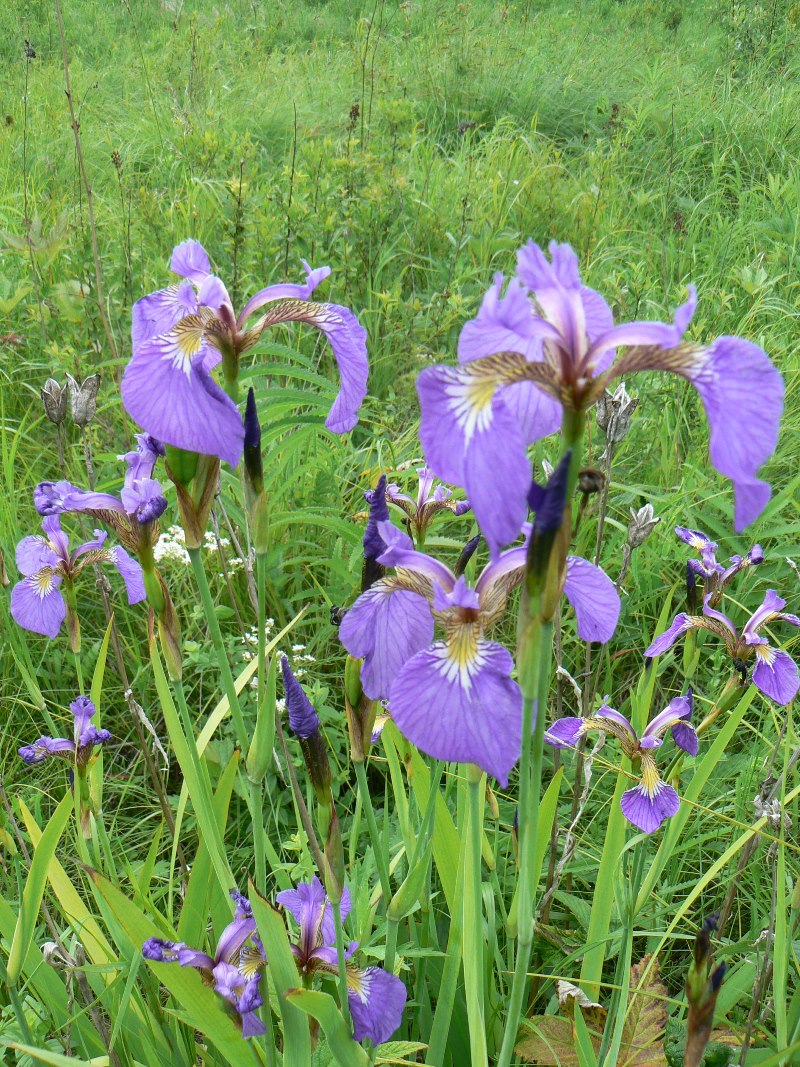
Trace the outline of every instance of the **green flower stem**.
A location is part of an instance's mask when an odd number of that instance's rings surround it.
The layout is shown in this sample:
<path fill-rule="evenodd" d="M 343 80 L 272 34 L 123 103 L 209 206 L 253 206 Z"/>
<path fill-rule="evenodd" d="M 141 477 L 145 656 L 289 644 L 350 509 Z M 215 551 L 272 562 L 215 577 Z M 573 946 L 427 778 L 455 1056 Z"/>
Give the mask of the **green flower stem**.
<path fill-rule="evenodd" d="M 467 768 L 468 782 L 467 828 L 468 837 L 463 911 L 464 925 L 464 970 L 466 1002 L 469 1007 L 468 1016 L 472 1067 L 486 1067 L 488 1060 L 484 1011 L 484 945 L 481 889 L 482 881 L 482 772 L 473 764 Z"/>
<path fill-rule="evenodd" d="M 245 726 L 232 672 L 226 656 L 223 639 L 199 549 L 188 549 L 188 551 L 216 655 L 222 679 L 223 686 L 230 708 L 238 741 L 243 753 L 247 752 L 249 740 Z"/>
<path fill-rule="evenodd" d="M 261 894 L 266 894 L 266 863 L 264 839 L 266 832 L 261 815 L 264 809 L 263 781 L 255 782 L 249 781 L 251 827 L 253 836 L 254 856 L 254 883 Z"/>
<path fill-rule="evenodd" d="M 79 653 L 75 652 L 73 654 L 74 658 L 77 680 L 79 694 L 86 695 L 84 691 L 84 680 L 81 661 Z"/>
<path fill-rule="evenodd" d="M 392 917 L 387 917 L 387 924 L 384 963 L 384 969 L 390 973 L 394 973 L 394 967 L 400 920 Z"/>
<path fill-rule="evenodd" d="M 338 968 L 338 977 L 340 1006 L 341 1012 L 349 1029 L 351 1024 L 348 997 L 347 993 L 348 989 L 346 963 L 344 932 L 341 914 L 341 901 L 332 902 L 332 907 L 334 918 Z"/>
<path fill-rule="evenodd" d="M 388 862 L 383 847 L 380 833 L 378 828 L 367 782 L 365 762 L 359 761 L 355 763 L 358 790 L 361 798 L 362 807 L 366 815 L 369 833 L 381 885 L 384 909 L 388 908 L 391 898 L 391 886 Z"/>
<path fill-rule="evenodd" d="M 266 557 L 262 554 L 256 555 L 257 599 L 258 647 L 258 683 L 257 698 L 259 715 L 264 714 L 264 703 L 266 699 L 266 690 L 268 669 L 266 659 Z M 264 721 L 266 727 L 265 744 L 271 763 L 275 736 L 275 723 L 274 714 L 265 715 Z"/>
<path fill-rule="evenodd" d="M 518 890 L 518 937 L 517 954 L 505 1031 L 497 1067 L 510 1067 L 523 1006 L 534 931 L 534 904 L 533 897 L 538 871 L 534 871 L 538 822 L 538 803 L 541 787 L 546 705 L 552 647 L 553 623 L 534 619 L 530 636 L 531 645 L 538 645 L 538 653 L 531 666 L 531 688 L 523 686 L 523 741 L 520 768 L 519 801 L 520 866 Z M 526 695 L 533 690 L 537 696 Z"/>

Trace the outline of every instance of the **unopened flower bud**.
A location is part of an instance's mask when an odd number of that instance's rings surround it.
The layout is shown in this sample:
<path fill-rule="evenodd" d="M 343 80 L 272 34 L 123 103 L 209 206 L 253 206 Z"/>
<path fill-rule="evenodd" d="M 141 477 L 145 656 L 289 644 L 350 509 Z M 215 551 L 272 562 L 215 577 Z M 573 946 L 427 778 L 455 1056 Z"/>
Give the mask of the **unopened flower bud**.
<path fill-rule="evenodd" d="M 712 967 L 711 958 L 712 948 L 710 935 L 716 928 L 718 916 L 714 914 L 705 919 L 696 935 L 693 956 L 685 985 L 688 1005 L 687 1034 L 684 1067 L 698 1067 L 702 1060 L 704 1051 L 712 1032 L 714 1009 L 725 971 L 725 963 Z"/>
<path fill-rule="evenodd" d="M 340 902 L 343 894 L 345 879 L 345 870 L 344 853 L 339 820 L 334 807 L 331 804 L 330 820 L 324 846 L 325 869 L 324 874 L 325 888 L 331 903 L 336 904 Z"/>
<path fill-rule="evenodd" d="M 579 471 L 578 478 L 578 488 L 581 493 L 585 495 L 597 494 L 601 492 L 604 486 L 605 478 L 602 472 L 594 468 L 585 468 Z"/>
<path fill-rule="evenodd" d="M 250 525 L 253 546 L 257 555 L 265 555 L 269 547 L 269 517 L 267 499 L 264 489 L 263 468 L 261 449 L 261 431 L 257 413 L 254 391 L 251 386 L 248 393 L 244 424 L 244 448 L 243 452 L 246 496 L 248 501 Z"/>
<path fill-rule="evenodd" d="M 287 711 L 290 727 L 299 740 L 308 774 L 320 805 L 328 808 L 331 803 L 331 787 L 332 777 L 327 750 L 322 734 L 320 720 L 314 708 L 291 669 L 288 660 L 284 655 L 281 663 Z"/>
<path fill-rule="evenodd" d="M 7 587 L 10 583 L 6 570 L 3 551 L 0 549 L 0 586 Z"/>
<path fill-rule="evenodd" d="M 370 748 L 377 707 L 377 702 L 368 698 L 363 692 L 360 678 L 361 660 L 348 655 L 345 668 L 345 705 L 350 743 L 351 757 L 354 763 L 364 762 Z"/>
<path fill-rule="evenodd" d="M 384 552 L 385 546 L 378 529 L 378 524 L 390 519 L 386 497 L 386 475 L 381 475 L 375 489 L 367 492 L 365 496 L 370 506 L 370 513 L 363 540 L 364 560 L 362 571 L 362 592 L 366 591 L 375 582 L 384 576 L 385 569 L 378 561 L 378 557 Z"/>
<path fill-rule="evenodd" d="M 686 568 L 686 579 L 687 609 L 689 614 L 696 614 L 698 607 L 698 601 L 697 584 L 695 570 L 691 565 L 692 561 L 688 561 Z"/>
<path fill-rule="evenodd" d="M 65 421 L 67 409 L 68 384 L 60 386 L 55 379 L 49 378 L 41 389 L 41 396 L 47 418 L 56 425 L 60 425 Z"/>
<path fill-rule="evenodd" d="M 612 446 L 622 441 L 628 432 L 634 411 L 639 404 L 639 400 L 629 395 L 624 383 L 620 383 L 613 394 L 606 389 L 596 403 L 596 420 L 599 427 L 604 434 L 608 446 Z"/>
<path fill-rule="evenodd" d="M 456 577 L 462 576 L 470 560 L 477 548 L 481 538 L 481 534 L 477 534 L 466 543 L 459 556 L 454 568 L 454 573 Z"/>
<path fill-rule="evenodd" d="M 631 549 L 639 547 L 650 535 L 661 520 L 659 517 L 655 517 L 652 505 L 648 503 L 636 511 L 631 507 L 630 512 L 630 518 L 627 535 L 627 542 Z"/>
<path fill-rule="evenodd" d="M 84 429 L 93 419 L 96 412 L 99 383 L 99 376 L 95 374 L 90 375 L 80 384 L 71 375 L 67 374 L 72 418 L 74 424 Z"/>

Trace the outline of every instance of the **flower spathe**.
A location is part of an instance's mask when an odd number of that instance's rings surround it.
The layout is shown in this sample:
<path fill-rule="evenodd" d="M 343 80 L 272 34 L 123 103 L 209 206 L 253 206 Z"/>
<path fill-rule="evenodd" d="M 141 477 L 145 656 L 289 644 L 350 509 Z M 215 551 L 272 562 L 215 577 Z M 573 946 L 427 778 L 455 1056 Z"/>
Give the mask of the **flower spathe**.
<path fill-rule="evenodd" d="M 668 650 L 682 634 L 695 629 L 701 629 L 714 633 L 723 640 L 727 652 L 736 668 L 744 673 L 753 660 L 752 681 L 760 691 L 780 705 L 786 705 L 794 698 L 800 688 L 800 677 L 796 663 L 788 653 L 771 645 L 766 638 L 760 635 L 760 630 L 774 622 L 781 621 L 800 627 L 800 617 L 782 611 L 787 603 L 773 590 L 768 590 L 762 604 L 750 618 L 740 633 L 727 615 L 712 606 L 713 593 L 704 597 L 702 617 L 683 612 L 676 615 L 668 629 L 654 640 L 645 652 L 646 657 L 655 657 Z"/>
<path fill-rule="evenodd" d="M 223 930 L 213 956 L 203 951 L 194 949 L 181 942 L 174 942 L 160 938 L 150 938 L 141 946 L 144 959 L 157 963 L 174 963 L 195 968 L 234 1009 L 241 1025 L 243 1038 L 262 1036 L 267 1030 L 257 1013 L 263 1002 L 259 989 L 261 973 L 266 961 L 262 944 L 256 933 L 256 925 L 248 899 L 235 889 L 229 892 L 236 905 L 234 918 Z"/>
<path fill-rule="evenodd" d="M 503 293 L 503 276 L 498 274 L 475 319 L 465 325 L 459 341 L 458 366 L 440 366 L 423 369 L 417 384 L 422 413 L 420 435 L 428 465 L 444 480 L 464 487 L 493 554 L 514 539 L 525 517 L 525 496 L 530 479 L 526 446 L 559 428 L 563 411 L 582 413 L 593 405 L 613 379 L 644 370 L 668 371 L 686 378 L 698 392 L 710 424 L 710 459 L 717 470 L 735 483 L 735 529 L 741 530 L 759 516 L 770 497 L 769 485 L 758 478 L 758 470 L 774 451 L 783 403 L 783 379 L 759 346 L 737 337 L 719 337 L 707 348 L 682 340 L 696 306 L 696 292 L 690 285 L 688 301 L 676 310 L 672 323 L 635 322 L 614 326 L 611 309 L 600 294 L 582 284 L 574 251 L 566 244 L 550 242 L 550 260 L 532 240 L 518 252 L 517 273 Z"/>
<path fill-rule="evenodd" d="M 522 700 L 518 685 L 511 677 L 514 662 L 505 647 L 484 637 L 487 630 L 503 616 L 510 591 L 523 579 L 527 549 L 525 545 L 506 551 L 484 569 L 472 588 L 437 559 L 415 550 L 410 538 L 391 524 L 383 521 L 377 526 L 386 548 L 379 561 L 395 569 L 395 574 L 378 581 L 354 603 L 343 620 L 338 634 L 348 653 L 363 660 L 361 678 L 364 693 L 371 699 L 387 699 L 393 720 L 406 737 L 426 753 L 441 760 L 476 763 L 505 785 L 521 750 Z M 576 612 L 578 633 L 583 639 L 607 641 L 614 631 L 621 607 L 613 584 L 601 570 L 581 558 L 568 557 L 564 590 Z M 433 641 L 436 623 L 444 629 L 444 640 Z"/>
<path fill-rule="evenodd" d="M 678 813 L 680 801 L 677 792 L 660 778 L 653 751 L 662 745 L 665 732 L 671 731 L 675 743 L 692 757 L 698 752 L 698 737 L 690 721 L 694 709 L 691 690 L 684 696 L 674 698 L 666 709 L 655 716 L 639 738 L 628 719 L 619 712 L 605 704 L 588 718 L 564 717 L 555 721 L 544 733 L 545 741 L 557 749 L 574 747 L 583 736 L 595 730 L 612 735 L 618 739 L 625 754 L 639 769 L 639 780 L 636 786 L 624 792 L 621 798 L 621 808 L 627 820 L 645 833 L 653 833 L 670 817 Z"/>
<path fill-rule="evenodd" d="M 226 381 L 237 380 L 239 355 L 255 346 L 266 327 L 291 322 L 308 323 L 323 333 L 331 345 L 340 372 L 341 387 L 325 423 L 335 433 L 345 433 L 355 425 L 366 390 L 367 375 L 366 332 L 349 308 L 308 300 L 315 288 L 331 271 L 325 267 L 313 271 L 304 260 L 306 284 L 282 284 L 265 287 L 251 298 L 237 317 L 223 282 L 211 272 L 209 257 L 198 241 L 186 240 L 174 248 L 170 267 L 183 281 L 139 299 L 134 306 L 132 328 L 133 354 L 122 380 L 122 400 L 131 417 L 158 440 L 188 451 L 216 456 L 236 467 L 242 454 L 244 431 L 236 404 L 214 379 L 211 371 L 224 360 Z M 257 311 L 263 311 L 255 321 L 248 322 Z"/>
<path fill-rule="evenodd" d="M 42 737 L 32 744 L 23 746 L 18 749 L 19 756 L 28 764 L 37 764 L 52 756 L 60 756 L 72 760 L 80 767 L 85 767 L 91 758 L 94 747 L 108 741 L 111 736 L 109 730 L 97 728 L 91 721 L 96 713 L 95 704 L 87 697 L 80 694 L 70 706 L 74 721 L 73 739 Z"/>
<path fill-rule="evenodd" d="M 320 880 L 315 875 L 310 883 L 299 883 L 296 889 L 279 892 L 276 899 L 293 917 L 299 928 L 299 942 L 292 945 L 299 972 L 310 976 L 317 972 L 332 975 L 338 974 L 334 921 L 330 903 Z M 377 1045 L 388 1040 L 400 1025 L 407 997 L 405 985 L 399 978 L 380 967 L 372 966 L 362 969 L 349 962 L 347 968 L 348 1002 L 353 1023 L 353 1036 L 356 1041 L 370 1040 Z M 349 890 L 345 887 L 341 901 L 341 916 L 344 921 L 351 907 Z M 351 941 L 345 953 L 349 961 L 359 944 Z"/>
<path fill-rule="evenodd" d="M 67 607 L 61 588 L 62 582 L 72 583 L 87 565 L 108 562 L 117 568 L 125 583 L 129 603 L 134 604 L 146 598 L 141 567 L 122 547 L 105 548 L 107 533 L 95 529 L 95 538 L 70 551 L 68 537 L 61 528 L 59 514 L 49 514 L 42 519 L 43 536 L 37 535 L 24 538 L 17 544 L 16 555 L 17 567 L 24 577 L 13 588 L 11 598 L 11 614 L 17 624 L 30 631 L 54 638 L 58 635 L 67 613 Z"/>

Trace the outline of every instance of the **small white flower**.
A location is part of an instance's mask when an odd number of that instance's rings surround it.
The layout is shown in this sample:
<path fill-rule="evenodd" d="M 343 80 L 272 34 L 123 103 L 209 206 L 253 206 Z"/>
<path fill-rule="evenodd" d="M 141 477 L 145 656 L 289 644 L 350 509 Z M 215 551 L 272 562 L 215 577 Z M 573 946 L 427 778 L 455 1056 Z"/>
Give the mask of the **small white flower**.
<path fill-rule="evenodd" d="M 292 644 L 292 652 L 301 652 L 305 650 L 305 644 Z"/>

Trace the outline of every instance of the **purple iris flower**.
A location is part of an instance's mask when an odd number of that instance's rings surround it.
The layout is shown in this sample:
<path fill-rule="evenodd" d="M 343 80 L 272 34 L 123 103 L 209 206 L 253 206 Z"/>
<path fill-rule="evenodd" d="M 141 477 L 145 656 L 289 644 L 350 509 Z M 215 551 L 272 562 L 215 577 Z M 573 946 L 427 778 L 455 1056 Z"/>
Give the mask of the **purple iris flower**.
<path fill-rule="evenodd" d="M 11 598 L 11 613 L 15 621 L 26 629 L 55 639 L 67 614 L 67 606 L 60 587 L 63 581 L 71 584 L 87 565 L 106 562 L 113 564 L 121 574 L 126 586 L 129 604 L 134 604 L 146 598 L 141 566 L 122 547 L 104 548 L 107 533 L 95 529 L 95 539 L 78 546 L 70 553 L 68 536 L 61 530 L 59 514 L 50 514 L 43 519 L 42 526 L 45 536 L 30 536 L 22 539 L 17 546 L 16 557 L 17 567 L 24 576 L 13 588 Z"/>
<path fill-rule="evenodd" d="M 420 546 L 424 541 L 426 532 L 437 514 L 445 510 L 457 516 L 463 515 L 471 509 L 470 502 L 452 499 L 452 489 L 441 484 L 435 485 L 435 477 L 433 471 L 426 467 L 417 468 L 418 486 L 416 497 L 403 493 L 397 484 L 389 484 L 386 489 L 386 496 L 389 501 L 405 513 L 408 525 L 416 543 Z M 372 495 L 365 493 L 366 500 L 370 500 Z"/>
<path fill-rule="evenodd" d="M 61 756 L 74 761 L 78 767 L 85 767 L 91 758 L 94 746 L 109 740 L 111 736 L 108 730 L 98 728 L 90 722 L 96 712 L 96 708 L 90 699 L 81 694 L 70 706 L 74 720 L 73 739 L 42 737 L 32 744 L 18 748 L 18 755 L 28 764 L 37 764 L 52 756 Z"/>
<path fill-rule="evenodd" d="M 485 568 L 473 588 L 442 563 L 415 549 L 409 537 L 391 524 L 383 521 L 378 528 L 386 548 L 379 562 L 395 568 L 395 574 L 378 581 L 359 597 L 343 619 L 338 635 L 350 655 L 362 659 L 361 680 L 364 693 L 369 699 L 388 699 L 393 721 L 411 742 L 436 759 L 476 763 L 505 785 L 521 750 L 522 700 L 518 684 L 512 680 L 513 659 L 503 646 L 484 637 L 486 631 L 503 616 L 510 591 L 522 580 L 526 563 L 527 545 L 507 550 Z M 578 635 L 585 640 L 607 642 L 614 632 L 620 611 L 620 599 L 612 582 L 599 568 L 579 557 L 568 557 L 564 592 L 576 611 Z M 436 622 L 444 628 L 445 639 L 433 642 Z"/>
<path fill-rule="evenodd" d="M 123 486 L 119 497 L 106 493 L 83 490 L 66 481 L 40 483 L 34 490 L 34 501 L 37 511 L 43 516 L 68 512 L 112 513 L 125 516 L 142 525 L 151 523 L 161 516 L 167 506 L 159 481 L 152 477 L 156 461 L 165 454 L 163 445 L 148 434 L 137 434 L 136 449 L 118 457 L 128 464 Z M 113 524 L 117 530 L 121 524 L 112 517 Z"/>
<path fill-rule="evenodd" d="M 774 450 L 783 403 L 783 379 L 760 347 L 739 337 L 719 337 L 708 348 L 682 341 L 697 302 L 694 288 L 690 286 L 688 301 L 676 310 L 673 323 L 637 322 L 614 326 L 612 312 L 601 295 L 581 283 L 576 253 L 567 244 L 550 243 L 550 259 L 531 241 L 518 252 L 517 271 L 503 294 L 503 276 L 498 274 L 476 317 L 463 328 L 458 345 L 459 365 L 425 368 L 417 381 L 422 414 L 420 435 L 429 466 L 446 482 L 463 486 L 493 554 L 514 539 L 525 517 L 525 499 L 531 479 L 526 446 L 560 428 L 563 411 L 581 413 L 593 406 L 613 379 L 642 370 L 670 371 L 687 379 L 699 393 L 710 424 L 710 459 L 716 470 L 733 480 L 736 498 L 735 526 L 738 531 L 757 518 L 770 498 L 770 486 L 756 476 L 759 469 Z"/>
<path fill-rule="evenodd" d="M 691 690 L 685 696 L 674 698 L 666 709 L 654 717 L 639 739 L 628 719 L 619 712 L 605 704 L 589 718 L 567 717 L 556 720 L 545 733 L 545 740 L 554 748 L 574 747 L 583 736 L 592 731 L 610 733 L 618 739 L 626 756 L 639 766 L 639 783 L 622 794 L 621 807 L 627 820 L 645 833 L 653 833 L 670 817 L 678 813 L 680 802 L 677 792 L 661 779 L 652 750 L 661 747 L 666 730 L 671 730 L 675 743 L 691 756 L 696 756 L 699 744 L 696 732 L 690 721 L 694 705 Z"/>
<path fill-rule="evenodd" d="M 256 1011 L 263 1005 L 259 989 L 261 973 L 266 961 L 262 944 L 256 933 L 256 926 L 249 900 L 235 889 L 229 893 L 236 904 L 234 919 L 223 930 L 213 956 L 187 946 L 182 942 L 173 942 L 159 938 L 150 938 L 142 945 L 142 955 L 148 960 L 159 963 L 177 963 L 197 969 L 207 984 L 213 984 L 214 988 L 237 1011 L 242 1027 L 242 1036 L 246 1038 L 262 1036 L 267 1032 Z"/>
<path fill-rule="evenodd" d="M 675 532 L 682 541 L 700 553 L 700 560 L 689 560 L 687 566 L 689 571 L 703 579 L 706 594 L 711 594 L 711 607 L 716 606 L 719 602 L 726 585 L 743 570 L 761 564 L 764 559 L 763 551 L 760 545 L 754 544 L 745 556 L 735 555 L 731 557 L 727 568 L 718 562 L 716 558 L 717 543 L 709 539 L 703 532 L 676 525 Z"/>
<path fill-rule="evenodd" d="M 666 631 L 654 640 L 645 652 L 646 657 L 658 656 L 671 647 L 680 635 L 694 629 L 707 630 L 722 638 L 727 652 L 737 670 L 746 672 L 749 662 L 755 658 L 752 681 L 760 691 L 780 705 L 786 705 L 794 698 L 800 685 L 797 665 L 788 653 L 769 644 L 767 638 L 760 636 L 759 630 L 773 622 L 784 621 L 800 627 L 800 617 L 782 611 L 786 603 L 774 590 L 768 590 L 762 604 L 750 618 L 740 634 L 728 616 L 712 607 L 712 594 L 705 595 L 702 617 L 680 612 Z"/>
<path fill-rule="evenodd" d="M 236 381 L 239 355 L 256 345 L 266 327 L 291 322 L 308 323 L 322 332 L 330 342 L 341 376 L 341 388 L 325 423 L 332 432 L 345 433 L 355 425 L 359 408 L 365 396 L 368 368 L 364 329 L 350 310 L 338 305 L 308 301 L 316 286 L 331 272 L 327 266 L 313 271 L 303 260 L 307 277 L 304 284 L 280 284 L 263 288 L 250 299 L 237 317 L 224 284 L 211 272 L 208 254 L 197 241 L 187 240 L 175 247 L 169 268 L 183 281 L 139 299 L 134 306 L 132 331 L 133 353 L 122 380 L 122 399 L 131 418 L 160 440 L 188 451 L 218 456 L 235 467 L 242 455 L 244 430 L 237 406 L 212 377 L 212 369 L 223 360 L 226 379 Z M 256 312 L 262 312 L 254 322 L 247 323 Z"/>
<path fill-rule="evenodd" d="M 292 947 L 300 974 L 311 975 L 316 972 L 332 975 L 338 974 L 334 921 L 330 903 L 320 880 L 315 875 L 311 882 L 298 884 L 297 889 L 280 892 L 275 899 L 290 912 L 300 928 L 299 942 Z M 407 995 L 404 983 L 394 975 L 377 966 L 360 969 L 350 962 L 347 967 L 348 1001 L 353 1024 L 353 1035 L 356 1042 L 368 1038 L 376 1045 L 388 1040 L 400 1025 Z M 345 887 L 341 903 L 341 913 L 343 922 L 351 908 L 349 889 Z M 351 941 L 345 955 L 349 960 L 359 945 Z"/>

